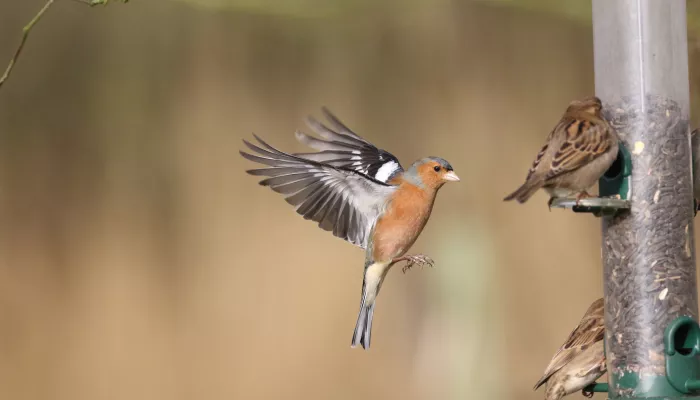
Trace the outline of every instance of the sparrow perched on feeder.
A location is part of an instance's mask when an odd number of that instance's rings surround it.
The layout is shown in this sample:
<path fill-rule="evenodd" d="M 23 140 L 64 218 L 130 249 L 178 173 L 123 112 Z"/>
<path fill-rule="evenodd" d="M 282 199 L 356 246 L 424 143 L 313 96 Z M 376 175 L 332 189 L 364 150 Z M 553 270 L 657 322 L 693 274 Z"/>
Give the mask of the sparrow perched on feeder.
<path fill-rule="evenodd" d="M 558 400 L 567 395 L 583 389 L 594 382 L 607 371 L 604 350 L 604 299 L 600 298 L 591 304 L 576 328 L 570 334 L 566 341 L 552 358 L 541 379 L 535 384 L 534 391 L 545 383 L 545 400 Z M 591 397 L 594 393 L 587 392 L 585 397 Z"/>
<path fill-rule="evenodd" d="M 404 271 L 414 265 L 433 265 L 433 260 L 424 255 L 406 255 L 428 221 L 438 190 L 447 182 L 460 180 L 446 160 L 436 157 L 426 157 L 415 162 L 405 171 L 395 156 L 385 150 L 379 149 L 352 131 L 324 107 L 323 111 L 332 127 L 327 126 L 310 117 L 307 123 L 322 139 L 296 132 L 296 139 L 319 152 L 288 154 L 276 149 L 254 134 L 260 145 L 254 145 L 244 140 L 245 145 L 257 154 L 239 152 L 246 159 L 263 164 L 268 167 L 246 171 L 252 175 L 270 177 L 259 182 L 286 196 L 285 200 L 296 208 L 297 213 L 318 223 L 321 228 L 366 250 L 361 306 L 352 340 L 352 347 L 359 345 L 369 349 L 373 315 L 377 296 L 388 271 L 396 262 L 407 261 Z"/>
<path fill-rule="evenodd" d="M 595 184 L 616 159 L 618 151 L 618 138 L 614 129 L 601 115 L 602 103 L 598 97 L 588 97 L 581 100 L 572 101 L 561 119 L 548 136 L 546 142 L 537 155 L 529 171 L 524 184 L 511 194 L 505 197 L 504 202 L 515 199 L 520 203 L 526 202 L 538 189 L 543 188 L 549 193 L 550 199 L 548 203 L 550 207 L 555 198 L 567 197 L 575 194 L 577 206 L 582 198 L 590 197 L 586 190 Z"/>

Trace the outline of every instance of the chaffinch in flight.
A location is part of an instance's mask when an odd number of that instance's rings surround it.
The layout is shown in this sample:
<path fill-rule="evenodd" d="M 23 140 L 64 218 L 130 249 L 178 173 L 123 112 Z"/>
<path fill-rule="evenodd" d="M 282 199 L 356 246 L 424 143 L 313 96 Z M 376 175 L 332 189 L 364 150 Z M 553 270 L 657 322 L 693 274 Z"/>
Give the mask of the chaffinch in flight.
<path fill-rule="evenodd" d="M 264 168 L 248 170 L 248 174 L 269 177 L 259 182 L 284 196 L 302 217 L 318 222 L 319 227 L 366 250 L 361 304 L 351 347 L 361 346 L 365 349 L 369 349 L 373 315 L 377 296 L 389 269 L 398 262 L 407 261 L 404 271 L 414 265 L 433 265 L 433 261 L 425 255 L 406 255 L 428 221 L 438 191 L 446 182 L 460 180 L 446 160 L 436 157 L 427 157 L 413 163 L 406 171 L 394 155 L 373 145 L 352 131 L 324 108 L 323 112 L 332 126 L 327 126 L 310 117 L 307 123 L 322 139 L 296 132 L 296 139 L 319 152 L 288 154 L 276 149 L 254 134 L 259 146 L 243 141 L 256 155 L 240 151 L 241 155 L 247 159 L 268 166 Z"/>
<path fill-rule="evenodd" d="M 550 133 L 545 143 L 536 157 L 529 171 L 524 184 L 503 200 L 508 201 L 514 199 L 523 204 L 540 188 L 544 188 L 550 195 L 549 206 L 555 198 L 576 195 L 577 203 L 583 198 L 591 196 L 585 191 L 595 184 L 616 159 L 618 151 L 618 138 L 614 129 L 601 115 L 602 103 L 598 97 L 588 97 L 581 100 L 572 101 L 558 123 Z"/>
<path fill-rule="evenodd" d="M 583 389 L 593 383 L 605 373 L 607 369 L 603 343 L 605 330 L 604 323 L 604 299 L 600 298 L 591 304 L 576 328 L 570 334 L 566 341 L 554 355 L 541 378 L 535 385 L 534 390 L 546 383 L 545 400 L 558 400 L 565 396 Z M 585 392 L 586 397 L 592 397 L 593 393 Z"/>

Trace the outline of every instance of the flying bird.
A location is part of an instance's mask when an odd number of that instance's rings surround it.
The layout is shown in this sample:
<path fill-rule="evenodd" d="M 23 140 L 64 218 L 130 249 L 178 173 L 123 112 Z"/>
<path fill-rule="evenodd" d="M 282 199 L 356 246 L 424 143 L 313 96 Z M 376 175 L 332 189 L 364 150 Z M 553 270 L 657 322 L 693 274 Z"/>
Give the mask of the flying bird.
<path fill-rule="evenodd" d="M 309 116 L 307 123 L 321 138 L 296 131 L 296 140 L 318 151 L 309 153 L 285 153 L 271 146 L 256 135 L 257 145 L 244 140 L 245 145 L 256 154 L 241 152 L 242 157 L 267 166 L 246 171 L 251 175 L 268 177 L 258 182 L 285 196 L 285 200 L 295 208 L 298 214 L 317 223 L 319 227 L 363 249 L 366 253 L 360 310 L 350 347 L 362 346 L 365 350 L 370 347 L 371 331 L 376 299 L 386 275 L 392 266 L 401 261 L 407 262 L 405 269 L 415 265 L 433 265 L 433 260 L 423 254 L 411 255 L 406 254 L 418 237 L 429 219 L 437 193 L 446 182 L 460 180 L 450 163 L 440 157 L 427 157 L 414 162 L 408 169 L 404 169 L 394 155 L 373 145 L 352 131 L 328 110 L 322 108 L 330 127 Z"/>
<path fill-rule="evenodd" d="M 570 334 L 566 341 L 554 355 L 541 378 L 534 386 L 534 391 L 545 383 L 545 400 L 558 400 L 567 395 L 578 391 L 593 383 L 607 371 L 603 342 L 605 329 L 604 324 L 604 299 L 600 298 L 591 304 L 576 328 Z M 585 393 L 590 398 L 593 393 Z"/>
<path fill-rule="evenodd" d="M 581 100 L 572 101 L 561 119 L 547 137 L 546 142 L 537 155 L 528 173 L 524 184 L 511 194 L 505 197 L 503 201 L 516 200 L 520 203 L 525 203 L 539 188 L 544 188 L 551 197 L 548 203 L 550 207 L 555 198 L 562 198 L 575 195 L 577 205 L 582 198 L 590 197 L 586 190 L 595 184 L 616 159 L 618 151 L 618 138 L 614 129 L 601 115 L 602 103 L 598 97 L 588 97 Z"/>

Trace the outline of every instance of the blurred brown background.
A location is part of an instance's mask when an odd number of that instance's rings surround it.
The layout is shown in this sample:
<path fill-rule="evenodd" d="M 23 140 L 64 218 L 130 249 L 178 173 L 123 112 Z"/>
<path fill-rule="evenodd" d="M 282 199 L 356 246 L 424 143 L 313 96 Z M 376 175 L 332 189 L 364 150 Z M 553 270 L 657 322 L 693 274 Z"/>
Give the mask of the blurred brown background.
<path fill-rule="evenodd" d="M 386 1 L 134 0 L 91 9 L 74 1 L 58 1 L 33 32 L 13 76 L 0 91 L 0 399 L 133 399 L 542 399 L 543 393 L 530 390 L 552 355 L 592 301 L 602 295 L 599 219 L 560 210 L 547 211 L 545 194 L 539 194 L 523 207 L 500 199 L 518 186 L 546 135 L 571 99 L 594 93 L 590 2 L 517 1 Z M 298 217 L 282 199 L 242 171 L 253 166 L 237 154 L 253 131 L 286 151 L 304 151 L 291 134 L 324 104 L 361 135 L 397 155 L 405 166 L 421 156 L 438 155 L 450 160 L 463 181 L 442 189 L 432 218 L 412 252 L 425 252 L 438 261 L 436 269 L 390 273 L 377 306 L 371 351 L 352 350 L 349 346 L 360 300 L 363 252 Z M 23 26 L 43 4 L 43 0 L 0 1 L 0 67 L 11 57 Z M 689 1 L 691 82 L 696 74 L 696 1 Z"/>

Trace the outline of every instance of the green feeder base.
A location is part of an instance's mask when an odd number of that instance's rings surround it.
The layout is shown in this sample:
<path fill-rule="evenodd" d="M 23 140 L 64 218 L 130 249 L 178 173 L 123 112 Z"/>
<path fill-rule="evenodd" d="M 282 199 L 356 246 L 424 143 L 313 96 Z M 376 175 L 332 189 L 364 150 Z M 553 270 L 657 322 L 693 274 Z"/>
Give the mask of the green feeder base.
<path fill-rule="evenodd" d="M 664 333 L 664 350 L 666 375 L 649 375 L 645 374 L 641 376 L 637 373 L 629 371 L 614 373 L 609 376 L 610 384 L 598 383 L 587 386 L 583 391 L 584 393 L 609 392 L 608 399 L 615 400 L 675 400 L 700 399 L 700 325 L 692 318 L 685 316 L 681 316 L 669 324 Z"/>
<path fill-rule="evenodd" d="M 609 385 L 617 387 L 617 391 L 620 396 L 615 396 L 609 391 L 608 399 L 613 400 L 619 399 L 630 400 L 659 400 L 663 399 L 670 400 L 693 399 L 700 399 L 700 397 L 694 395 L 687 392 L 686 393 L 680 392 L 674 387 L 666 376 L 645 376 L 641 377 L 637 374 L 628 372 L 621 376 L 611 377 L 611 381 L 616 382 Z"/>

